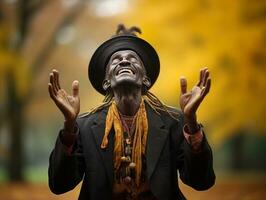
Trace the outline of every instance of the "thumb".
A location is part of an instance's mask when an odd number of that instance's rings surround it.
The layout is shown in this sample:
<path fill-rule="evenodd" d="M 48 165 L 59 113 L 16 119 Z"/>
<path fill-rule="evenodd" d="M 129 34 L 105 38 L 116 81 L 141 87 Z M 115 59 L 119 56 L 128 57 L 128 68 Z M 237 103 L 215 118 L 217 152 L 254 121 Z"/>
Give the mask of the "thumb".
<path fill-rule="evenodd" d="M 185 94 L 187 91 L 187 82 L 186 78 L 182 76 L 181 78 L 180 76 L 180 82 L 181 90 L 181 94 Z"/>
<path fill-rule="evenodd" d="M 73 97 L 78 97 L 79 93 L 79 83 L 76 79 L 74 82 L 73 80 L 72 87 L 72 93 Z"/>

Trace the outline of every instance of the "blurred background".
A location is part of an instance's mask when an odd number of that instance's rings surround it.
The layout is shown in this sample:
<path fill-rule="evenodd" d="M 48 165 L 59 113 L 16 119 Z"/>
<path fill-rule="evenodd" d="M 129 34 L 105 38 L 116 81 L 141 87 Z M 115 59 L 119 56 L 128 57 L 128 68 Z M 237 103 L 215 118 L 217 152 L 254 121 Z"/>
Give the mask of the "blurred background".
<path fill-rule="evenodd" d="M 198 111 L 198 120 L 204 124 L 208 139 L 213 149 L 215 171 L 217 175 L 216 185 L 208 191 L 197 192 L 182 184 L 182 190 L 188 199 L 232 199 L 259 200 L 265 199 L 266 191 L 266 79 L 266 1 L 230 0 L 217 1 L 213 0 L 170 0 L 166 1 L 156 0 L 14 0 L 0 0 L 0 199 L 7 200 L 77 199 L 80 185 L 74 190 L 58 197 L 50 192 L 47 183 L 47 172 L 49 155 L 53 147 L 59 130 L 63 124 L 63 117 L 49 97 L 47 87 L 49 73 L 54 68 L 59 70 L 61 86 L 70 92 L 73 80 L 80 80 L 81 113 L 88 111 L 100 103 L 104 98 L 92 88 L 87 77 L 87 67 L 92 54 L 101 43 L 114 35 L 118 23 L 123 23 L 127 26 L 139 26 L 143 32 L 141 36 L 155 47 L 160 57 L 161 71 L 158 80 L 151 91 L 167 104 L 177 107 L 179 98 L 179 77 L 183 75 L 188 79 L 189 88 L 198 81 L 200 68 L 207 66 L 211 73 L 213 87 Z"/>

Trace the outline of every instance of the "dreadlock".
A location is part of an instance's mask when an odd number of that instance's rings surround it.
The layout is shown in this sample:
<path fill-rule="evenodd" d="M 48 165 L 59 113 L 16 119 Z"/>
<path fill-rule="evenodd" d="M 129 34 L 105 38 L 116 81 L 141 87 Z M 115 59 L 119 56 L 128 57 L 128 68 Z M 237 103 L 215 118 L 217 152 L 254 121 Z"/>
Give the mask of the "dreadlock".
<path fill-rule="evenodd" d="M 144 100 L 156 113 L 160 115 L 159 111 L 164 111 L 169 114 L 172 118 L 178 121 L 178 120 L 177 116 L 179 115 L 177 111 L 173 109 L 173 107 L 168 106 L 161 101 L 160 101 L 158 97 L 157 97 L 152 93 L 148 91 L 146 95 L 143 95 Z"/>
<path fill-rule="evenodd" d="M 160 115 L 160 111 L 163 111 L 169 114 L 173 119 L 178 120 L 177 115 L 178 117 L 178 114 L 172 107 L 168 106 L 161 101 L 160 101 L 158 97 L 157 97 L 152 93 L 148 91 L 147 92 L 145 95 L 142 95 L 143 98 L 146 103 L 159 115 Z M 96 113 L 96 112 L 101 110 L 106 107 L 110 106 L 114 98 L 114 96 L 112 92 L 107 92 L 107 93 L 102 103 L 98 106 L 92 109 L 89 113 L 91 114 Z"/>
<path fill-rule="evenodd" d="M 108 92 L 107 92 L 104 98 L 102 103 L 98 106 L 92 109 L 89 113 L 93 114 L 94 113 L 95 113 L 100 110 L 101 110 L 106 107 L 110 106 L 113 100 L 114 95 L 112 94 L 114 93 Z"/>

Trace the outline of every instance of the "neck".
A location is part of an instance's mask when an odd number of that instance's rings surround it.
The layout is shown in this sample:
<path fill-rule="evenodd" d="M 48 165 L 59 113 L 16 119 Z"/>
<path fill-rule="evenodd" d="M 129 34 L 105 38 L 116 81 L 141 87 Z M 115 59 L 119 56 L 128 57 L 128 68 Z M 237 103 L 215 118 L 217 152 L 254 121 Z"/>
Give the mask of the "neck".
<path fill-rule="evenodd" d="M 124 115 L 130 116 L 134 116 L 137 112 L 139 108 L 141 101 L 141 89 L 137 88 L 124 87 L 116 90 L 114 90 L 114 99 L 118 108 L 119 111 Z"/>

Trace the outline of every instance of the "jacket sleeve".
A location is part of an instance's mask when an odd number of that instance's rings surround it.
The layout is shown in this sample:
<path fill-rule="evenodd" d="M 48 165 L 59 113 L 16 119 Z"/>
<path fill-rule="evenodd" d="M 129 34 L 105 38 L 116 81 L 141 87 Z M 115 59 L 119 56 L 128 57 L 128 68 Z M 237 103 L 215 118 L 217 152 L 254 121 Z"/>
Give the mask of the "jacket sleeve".
<path fill-rule="evenodd" d="M 182 181 L 186 184 L 197 190 L 206 190 L 213 186 L 215 182 L 215 176 L 213 168 L 213 160 L 212 151 L 210 146 L 207 141 L 206 137 L 203 130 L 203 138 L 201 144 L 200 150 L 197 152 L 193 151 L 190 145 L 184 137 L 183 131 L 183 123 L 181 123 L 181 128 L 179 124 L 179 133 L 181 138 L 181 142 L 178 149 L 177 162 L 177 167 L 179 170 L 179 174 Z"/>
<path fill-rule="evenodd" d="M 48 174 L 49 178 L 49 186 L 51 191 L 56 194 L 61 194 L 71 190 L 82 180 L 84 172 L 84 160 L 82 146 L 81 144 L 79 130 L 77 132 L 77 138 L 71 153 L 69 153 L 67 147 L 62 143 L 61 139 L 63 132 L 61 129 L 57 138 L 55 146 L 53 150 L 50 155 L 49 164 Z"/>

